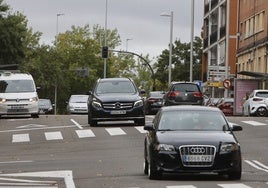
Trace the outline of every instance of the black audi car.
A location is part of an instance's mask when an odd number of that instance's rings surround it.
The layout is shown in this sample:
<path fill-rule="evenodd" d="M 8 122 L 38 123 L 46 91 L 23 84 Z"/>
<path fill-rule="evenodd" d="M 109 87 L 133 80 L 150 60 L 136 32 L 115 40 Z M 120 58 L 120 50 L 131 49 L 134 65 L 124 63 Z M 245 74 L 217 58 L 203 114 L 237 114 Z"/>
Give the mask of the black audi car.
<path fill-rule="evenodd" d="M 216 173 L 222 175 L 228 175 L 228 178 L 233 180 L 241 178 L 241 154 L 240 145 L 232 131 L 242 131 L 242 127 L 238 125 L 229 123 L 222 112 L 222 111 L 217 108 L 202 106 L 181 105 L 179 106 L 169 106 L 161 108 L 155 117 L 152 123 L 145 125 L 144 129 L 148 131 L 145 138 L 144 157 L 144 173 L 148 175 L 150 179 L 160 179 L 163 173 Z"/>

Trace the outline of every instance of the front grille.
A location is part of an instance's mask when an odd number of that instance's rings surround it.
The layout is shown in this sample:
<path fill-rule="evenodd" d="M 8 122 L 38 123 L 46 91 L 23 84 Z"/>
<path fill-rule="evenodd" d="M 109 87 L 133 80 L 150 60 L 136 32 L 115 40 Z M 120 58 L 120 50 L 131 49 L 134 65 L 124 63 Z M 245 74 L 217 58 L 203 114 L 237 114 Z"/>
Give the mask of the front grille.
<path fill-rule="evenodd" d="M 211 145 L 184 145 L 179 147 L 180 154 L 182 162 L 183 165 L 187 167 L 209 167 L 213 165 L 216 151 L 216 147 Z"/>
<path fill-rule="evenodd" d="M 129 102 L 114 102 L 112 103 L 103 103 L 103 108 L 109 110 L 124 110 L 131 109 L 133 105 L 133 103 Z"/>

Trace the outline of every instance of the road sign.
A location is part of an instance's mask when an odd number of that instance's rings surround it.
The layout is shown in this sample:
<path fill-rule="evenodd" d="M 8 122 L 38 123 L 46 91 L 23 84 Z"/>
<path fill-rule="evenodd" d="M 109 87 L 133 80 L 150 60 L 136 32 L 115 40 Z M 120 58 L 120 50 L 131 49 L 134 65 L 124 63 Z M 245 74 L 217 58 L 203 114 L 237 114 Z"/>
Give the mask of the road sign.
<path fill-rule="evenodd" d="M 231 86 L 231 81 L 229 79 L 225 79 L 223 82 L 223 85 L 225 89 L 229 89 Z"/>

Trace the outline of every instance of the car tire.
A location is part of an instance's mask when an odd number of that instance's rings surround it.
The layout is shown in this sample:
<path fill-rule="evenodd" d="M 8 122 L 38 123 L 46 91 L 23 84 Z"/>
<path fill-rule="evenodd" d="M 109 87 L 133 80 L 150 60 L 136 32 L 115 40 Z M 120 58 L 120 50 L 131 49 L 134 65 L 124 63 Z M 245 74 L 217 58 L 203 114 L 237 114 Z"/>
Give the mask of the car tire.
<path fill-rule="evenodd" d="M 259 107 L 256 111 L 256 115 L 259 117 L 263 117 L 267 116 L 267 109 L 264 107 Z"/>
<path fill-rule="evenodd" d="M 145 126 L 145 118 L 141 119 L 135 120 L 135 124 L 141 126 Z"/>
<path fill-rule="evenodd" d="M 148 175 L 148 165 L 149 167 L 147 160 L 145 158 L 144 161 L 143 168 L 144 174 Z"/>
<path fill-rule="evenodd" d="M 156 180 L 161 179 L 162 175 L 162 173 L 157 170 L 155 165 L 151 162 L 152 163 L 148 163 L 148 175 L 149 179 L 154 180 Z"/>
<path fill-rule="evenodd" d="M 90 126 L 92 127 L 96 127 L 97 125 L 97 121 L 93 120 L 90 121 Z"/>
<path fill-rule="evenodd" d="M 31 114 L 31 117 L 34 118 L 39 118 L 39 114 Z"/>

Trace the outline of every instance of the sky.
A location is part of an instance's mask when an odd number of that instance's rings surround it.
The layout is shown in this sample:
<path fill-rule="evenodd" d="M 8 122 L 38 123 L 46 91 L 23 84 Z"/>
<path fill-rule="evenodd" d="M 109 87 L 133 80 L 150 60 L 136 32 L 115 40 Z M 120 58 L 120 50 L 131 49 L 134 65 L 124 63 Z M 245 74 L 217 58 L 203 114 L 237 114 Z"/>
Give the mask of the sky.
<path fill-rule="evenodd" d="M 107 21 L 107 28 L 111 30 L 117 29 L 121 39 L 121 45 L 114 50 L 125 50 L 139 54 L 147 55 L 151 58 L 155 58 L 160 55 L 163 50 L 168 49 L 168 45 L 170 40 L 170 28 L 171 24 L 170 17 L 159 16 L 164 13 L 169 14 L 173 11 L 173 43 L 176 39 L 187 43 L 191 41 L 191 11 L 192 1 L 190 0 L 4 0 L 4 3 L 8 4 L 12 11 L 18 11 L 24 14 L 28 21 L 28 26 L 34 29 L 32 30 L 42 32 L 41 43 L 48 44 L 52 44 L 55 38 L 56 32 L 62 33 L 68 30 L 71 30 L 71 26 L 82 27 L 88 24 L 91 28 L 96 24 L 105 27 L 105 20 Z M 203 23 L 203 0 L 194 0 L 194 36 L 200 36 Z M 107 20 L 105 18 L 107 10 Z M 64 14 L 59 16 L 56 14 Z M 107 1 L 107 9 L 106 8 L 106 1 Z"/>

